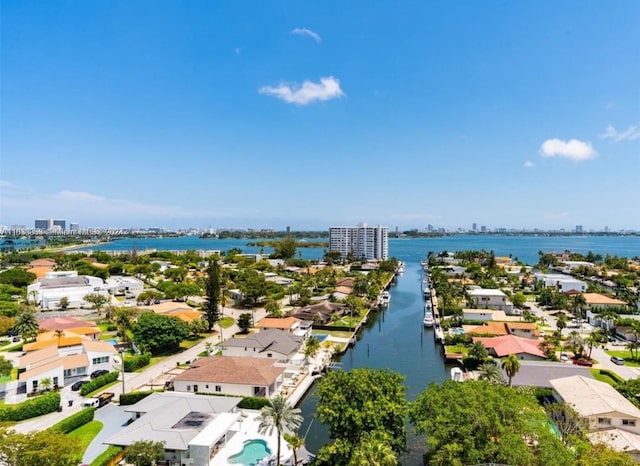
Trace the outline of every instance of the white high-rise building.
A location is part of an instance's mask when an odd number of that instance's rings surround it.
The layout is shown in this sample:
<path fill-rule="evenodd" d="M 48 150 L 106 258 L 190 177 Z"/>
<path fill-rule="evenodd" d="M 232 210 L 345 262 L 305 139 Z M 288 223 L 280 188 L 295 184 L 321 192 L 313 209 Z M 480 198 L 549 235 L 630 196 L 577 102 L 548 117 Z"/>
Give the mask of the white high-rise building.
<path fill-rule="evenodd" d="M 330 251 L 337 251 L 344 257 L 351 254 L 356 258 L 364 258 L 368 260 L 379 259 L 386 260 L 388 257 L 388 227 L 384 226 L 380 226 L 370 227 L 365 224 L 361 224 L 356 227 L 330 227 L 329 247 Z"/>

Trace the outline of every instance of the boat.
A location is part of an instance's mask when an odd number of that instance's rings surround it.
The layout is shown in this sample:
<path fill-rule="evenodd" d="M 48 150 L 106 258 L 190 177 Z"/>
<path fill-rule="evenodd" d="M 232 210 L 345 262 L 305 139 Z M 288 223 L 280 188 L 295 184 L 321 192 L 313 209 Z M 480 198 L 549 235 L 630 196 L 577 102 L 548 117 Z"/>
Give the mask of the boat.
<path fill-rule="evenodd" d="M 430 301 L 428 299 L 425 303 L 424 310 L 425 308 L 425 313 L 432 313 L 432 306 Z"/>
<path fill-rule="evenodd" d="M 404 264 L 403 262 L 399 262 L 399 265 L 397 271 L 398 274 L 403 274 L 404 272 Z"/>
<path fill-rule="evenodd" d="M 458 367 L 453 367 L 450 372 L 451 372 L 451 380 L 458 382 L 464 382 L 464 372 Z"/>
<path fill-rule="evenodd" d="M 444 338 L 444 333 L 441 327 L 437 326 L 435 330 L 435 337 L 436 341 L 441 342 Z"/>
<path fill-rule="evenodd" d="M 389 305 L 390 299 L 390 293 L 387 291 L 383 291 L 381 297 L 381 305 L 385 307 Z"/>
<path fill-rule="evenodd" d="M 435 320 L 434 322 L 433 314 L 429 313 L 426 313 L 424 317 L 423 322 L 424 327 L 433 327 Z"/>

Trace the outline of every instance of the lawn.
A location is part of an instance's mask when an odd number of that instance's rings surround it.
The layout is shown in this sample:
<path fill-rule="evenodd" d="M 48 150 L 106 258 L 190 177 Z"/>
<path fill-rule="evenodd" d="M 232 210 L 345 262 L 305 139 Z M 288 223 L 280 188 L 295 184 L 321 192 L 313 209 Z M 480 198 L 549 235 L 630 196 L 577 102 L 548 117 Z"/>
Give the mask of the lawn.
<path fill-rule="evenodd" d="M 468 352 L 468 348 L 462 344 L 458 344 L 456 345 L 445 345 L 445 352 L 448 354 L 465 354 L 465 356 Z"/>
<path fill-rule="evenodd" d="M 122 451 L 122 448 L 114 445 L 109 445 L 109 447 L 102 453 L 92 462 L 90 466 L 95 466 L 93 465 L 102 466 L 107 464 L 107 460 L 112 459 Z"/>
<path fill-rule="evenodd" d="M 631 359 L 631 352 L 628 350 L 615 351 L 611 350 L 604 350 L 610 356 L 615 356 L 622 357 L 625 361 L 625 366 L 634 367 L 640 367 L 640 361 Z"/>
<path fill-rule="evenodd" d="M 338 320 L 331 323 L 329 326 L 336 327 L 344 327 L 355 328 L 361 322 L 362 318 L 358 316 L 351 317 L 345 316 Z"/>
<path fill-rule="evenodd" d="M 340 338 L 351 338 L 352 334 L 352 332 L 345 331 L 329 330 L 318 330 L 314 329 L 312 333 L 314 334 L 323 335 L 329 335 Z"/>
<path fill-rule="evenodd" d="M 224 317 L 218 321 L 218 324 L 224 329 L 225 329 L 229 328 L 235 324 L 235 320 L 231 317 L 230 316 L 226 316 Z"/>
<path fill-rule="evenodd" d="M 604 382 L 612 386 L 614 386 L 621 382 L 622 380 L 618 375 L 611 371 L 607 370 L 595 369 L 591 368 L 590 370 L 595 379 L 599 381 Z"/>
<path fill-rule="evenodd" d="M 83 454 L 91 442 L 101 430 L 103 427 L 103 423 L 96 420 L 94 420 L 78 428 L 67 434 L 68 437 L 78 439 L 79 443 L 79 451 Z"/>

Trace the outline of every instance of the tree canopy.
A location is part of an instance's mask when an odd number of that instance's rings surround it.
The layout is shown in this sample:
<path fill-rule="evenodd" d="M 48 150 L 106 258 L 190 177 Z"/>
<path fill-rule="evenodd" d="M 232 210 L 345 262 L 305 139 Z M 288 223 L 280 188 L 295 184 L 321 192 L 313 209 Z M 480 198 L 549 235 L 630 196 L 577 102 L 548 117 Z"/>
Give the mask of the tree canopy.
<path fill-rule="evenodd" d="M 191 332 L 188 324 L 175 317 L 160 315 L 153 312 L 143 312 L 136 323 L 133 325 L 134 343 L 147 349 L 154 354 L 177 347 L 179 344 L 189 336 Z"/>
<path fill-rule="evenodd" d="M 423 392 L 411 406 L 409 417 L 415 425 L 417 432 L 425 435 L 427 439 L 429 465 L 456 465 L 486 463 L 505 463 L 511 465 L 542 465 L 547 466 L 573 464 L 573 457 L 551 431 L 547 418 L 534 397 L 501 385 L 493 385 L 484 381 L 469 381 L 462 383 L 447 381 L 440 385 L 433 383 Z"/>
<path fill-rule="evenodd" d="M 164 443 L 157 441 L 137 441 L 126 447 L 123 453 L 123 457 L 127 462 L 136 466 L 152 466 L 156 464 L 156 461 L 161 460 L 164 456 Z"/>
<path fill-rule="evenodd" d="M 211 260 L 208 265 L 205 289 L 206 295 L 206 301 L 204 305 L 205 316 L 208 323 L 208 330 L 212 331 L 215 324 L 220 318 L 219 306 L 221 294 L 221 286 L 220 282 L 221 278 L 221 273 L 219 263 L 217 260 Z"/>
<path fill-rule="evenodd" d="M 17 267 L 11 269 L 0 272 L 0 284 L 6 284 L 21 288 L 25 287 L 32 283 L 36 279 L 36 275 L 21 268 Z"/>

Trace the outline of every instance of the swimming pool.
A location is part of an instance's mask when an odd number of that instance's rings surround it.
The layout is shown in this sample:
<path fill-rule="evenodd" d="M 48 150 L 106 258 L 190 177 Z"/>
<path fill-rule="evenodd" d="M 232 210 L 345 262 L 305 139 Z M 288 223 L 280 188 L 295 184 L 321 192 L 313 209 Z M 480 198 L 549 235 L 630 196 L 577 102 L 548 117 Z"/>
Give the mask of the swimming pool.
<path fill-rule="evenodd" d="M 228 462 L 233 464 L 237 464 L 245 466 L 256 466 L 260 461 L 271 453 L 271 451 L 264 440 L 256 439 L 245 441 L 242 451 L 229 457 Z"/>
<path fill-rule="evenodd" d="M 108 339 L 110 340 L 106 340 L 104 341 L 114 346 L 116 346 L 120 343 L 116 342 L 118 341 L 114 339 Z"/>
<path fill-rule="evenodd" d="M 320 343 L 324 342 L 328 337 L 328 335 L 326 334 L 312 334 L 311 336 L 315 337 Z"/>

